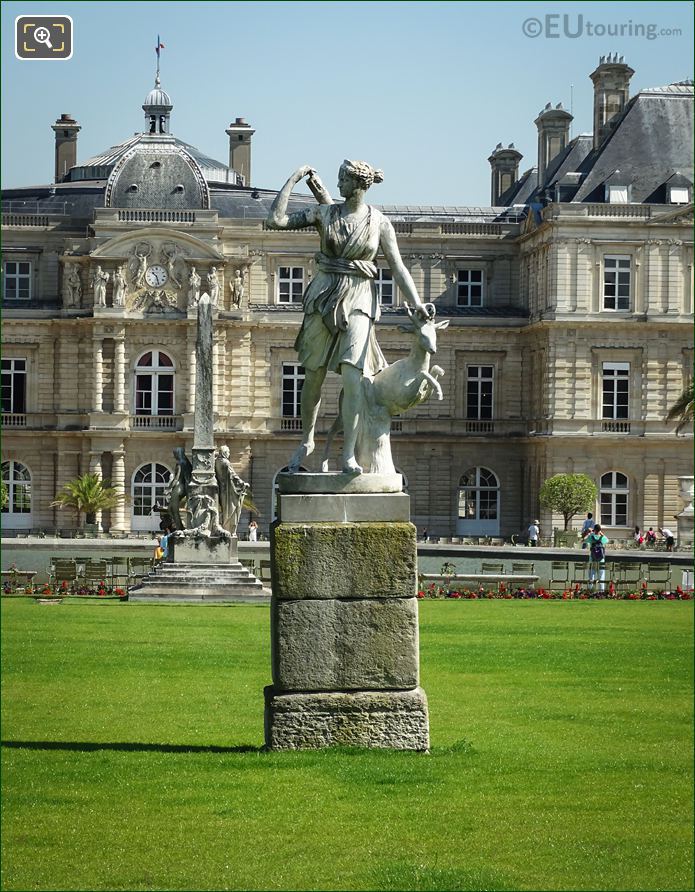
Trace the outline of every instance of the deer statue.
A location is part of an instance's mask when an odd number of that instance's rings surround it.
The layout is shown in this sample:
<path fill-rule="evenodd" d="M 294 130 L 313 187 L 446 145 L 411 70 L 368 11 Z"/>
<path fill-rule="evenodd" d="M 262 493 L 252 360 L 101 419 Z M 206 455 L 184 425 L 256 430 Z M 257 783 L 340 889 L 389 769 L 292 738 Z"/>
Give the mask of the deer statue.
<path fill-rule="evenodd" d="M 380 371 L 372 378 L 365 376 L 362 381 L 362 404 L 360 410 L 360 427 L 357 445 L 357 457 L 360 464 L 368 473 L 395 474 L 390 445 L 391 418 L 404 412 L 427 399 L 435 392 L 440 401 L 444 396 L 438 380 L 445 372 L 438 366 L 430 367 L 431 358 L 437 348 L 437 331 L 447 328 L 450 320 L 435 323 L 435 306 L 430 303 L 426 304 L 427 318 L 414 312 L 406 302 L 405 307 L 410 320 L 408 325 L 399 325 L 399 331 L 413 333 L 413 342 L 409 354 Z M 322 471 L 328 471 L 328 458 L 334 437 L 342 431 L 341 408 L 327 436 L 322 465 Z"/>

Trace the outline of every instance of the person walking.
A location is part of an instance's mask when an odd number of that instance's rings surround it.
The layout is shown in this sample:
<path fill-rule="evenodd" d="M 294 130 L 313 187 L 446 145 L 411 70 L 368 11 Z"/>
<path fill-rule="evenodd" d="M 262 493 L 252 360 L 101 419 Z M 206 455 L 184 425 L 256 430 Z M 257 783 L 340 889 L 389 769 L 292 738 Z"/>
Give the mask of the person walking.
<path fill-rule="evenodd" d="M 602 532 L 600 524 L 595 524 L 592 531 L 583 542 L 582 548 L 589 548 L 589 571 L 588 578 L 590 591 L 595 591 L 596 582 L 598 578 L 600 592 L 605 592 L 605 581 L 606 547 L 608 543 L 608 539 Z"/>
<path fill-rule="evenodd" d="M 531 547 L 537 547 L 539 538 L 540 531 L 539 526 L 539 520 L 535 519 L 528 527 L 528 545 Z"/>
<path fill-rule="evenodd" d="M 590 511 L 584 521 L 581 530 L 581 538 L 583 541 L 590 532 L 591 534 L 594 524 L 593 515 Z"/>

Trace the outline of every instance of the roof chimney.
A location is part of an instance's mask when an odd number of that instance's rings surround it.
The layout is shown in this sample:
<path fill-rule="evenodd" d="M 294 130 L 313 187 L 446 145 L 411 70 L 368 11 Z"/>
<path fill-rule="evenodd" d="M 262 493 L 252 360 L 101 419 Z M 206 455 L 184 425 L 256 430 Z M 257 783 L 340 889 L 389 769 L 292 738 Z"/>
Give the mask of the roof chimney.
<path fill-rule="evenodd" d="M 499 142 L 488 159 L 491 166 L 491 205 L 497 208 L 501 196 L 518 180 L 519 163 L 523 155 L 515 148 L 512 142 L 506 149 Z"/>
<path fill-rule="evenodd" d="M 243 117 L 237 117 L 226 131 L 229 137 L 229 166 L 243 177 L 244 185 L 251 186 L 251 140 L 255 132 Z"/>
<path fill-rule="evenodd" d="M 593 145 L 595 149 L 599 147 L 610 133 L 616 118 L 623 110 L 629 99 L 629 82 L 634 72 L 624 61 L 624 57 L 615 53 L 600 57 L 599 65 L 590 76 L 594 85 Z"/>
<path fill-rule="evenodd" d="M 558 103 L 556 107 L 552 107 L 551 103 L 547 103 L 545 107 L 534 122 L 538 129 L 538 187 L 542 186 L 545 180 L 546 171 L 551 161 L 561 152 L 565 149 L 569 141 L 570 124 L 573 119 L 572 115 L 563 108 L 562 103 Z"/>
<path fill-rule="evenodd" d="M 63 182 L 69 170 L 77 164 L 77 135 L 82 127 L 67 113 L 63 113 L 59 119 L 51 126 L 55 133 L 55 165 L 54 182 Z"/>

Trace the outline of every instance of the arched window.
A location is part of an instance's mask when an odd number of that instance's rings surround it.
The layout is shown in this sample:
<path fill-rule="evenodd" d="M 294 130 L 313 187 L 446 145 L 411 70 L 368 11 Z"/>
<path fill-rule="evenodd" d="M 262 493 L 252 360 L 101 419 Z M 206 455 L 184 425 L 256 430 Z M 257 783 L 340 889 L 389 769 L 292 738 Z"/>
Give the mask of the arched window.
<path fill-rule="evenodd" d="M 158 350 L 152 350 L 142 354 L 135 367 L 135 415 L 170 416 L 174 414 L 174 398 L 175 368 L 172 360 L 165 352 Z"/>
<path fill-rule="evenodd" d="M 602 475 L 600 479 L 600 522 L 602 526 L 628 526 L 629 482 L 627 476 L 619 472 L 611 471 Z"/>
<path fill-rule="evenodd" d="M 160 515 L 152 510 L 156 504 L 163 505 L 165 500 L 165 490 L 171 478 L 171 473 L 167 467 L 158 463 L 152 462 L 140 466 L 133 475 L 131 492 L 132 498 L 132 506 L 131 529 L 136 530 L 155 530 L 159 528 L 160 522 Z"/>
<path fill-rule="evenodd" d="M 2 479 L 8 491 L 8 504 L 2 508 L 2 526 L 8 528 L 30 528 L 32 524 L 31 503 L 31 473 L 26 466 L 17 461 L 11 460 L 2 463 Z"/>
<path fill-rule="evenodd" d="M 499 515 L 500 489 L 498 479 L 492 470 L 482 467 L 468 469 L 460 478 L 458 494 L 458 517 L 457 530 L 458 534 L 479 535 L 499 535 Z"/>

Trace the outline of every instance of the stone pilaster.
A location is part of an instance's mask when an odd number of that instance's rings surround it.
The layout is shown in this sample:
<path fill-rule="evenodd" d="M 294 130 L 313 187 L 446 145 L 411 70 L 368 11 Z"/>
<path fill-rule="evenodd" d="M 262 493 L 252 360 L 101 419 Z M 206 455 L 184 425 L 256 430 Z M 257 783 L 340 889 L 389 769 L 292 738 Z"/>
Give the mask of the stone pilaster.
<path fill-rule="evenodd" d="M 96 475 L 99 479 L 103 479 L 102 462 L 102 451 L 90 451 L 89 456 L 89 474 Z M 102 529 L 102 511 L 97 511 L 95 515 L 95 522 L 98 528 Z"/>
<path fill-rule="evenodd" d="M 125 452 L 122 450 L 113 450 L 112 459 L 111 486 L 115 488 L 118 492 L 127 495 L 126 491 L 125 470 Z M 111 531 L 123 531 L 126 529 L 126 514 L 125 499 L 111 509 Z"/>
<path fill-rule="evenodd" d="M 125 358 L 126 354 L 125 349 L 125 342 L 124 338 L 116 338 L 115 343 L 114 368 L 114 411 L 117 413 L 126 413 L 125 392 L 126 364 Z"/>
<path fill-rule="evenodd" d="M 94 377 L 93 382 L 92 407 L 92 412 L 102 412 L 103 402 L 103 339 L 99 336 L 95 336 L 93 340 L 93 373 Z"/>

